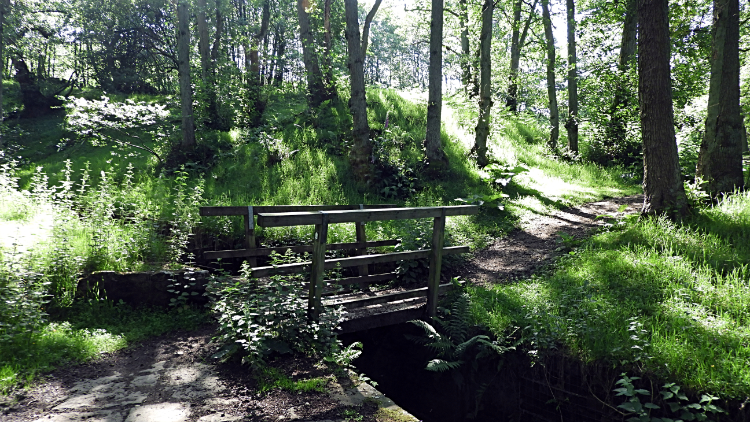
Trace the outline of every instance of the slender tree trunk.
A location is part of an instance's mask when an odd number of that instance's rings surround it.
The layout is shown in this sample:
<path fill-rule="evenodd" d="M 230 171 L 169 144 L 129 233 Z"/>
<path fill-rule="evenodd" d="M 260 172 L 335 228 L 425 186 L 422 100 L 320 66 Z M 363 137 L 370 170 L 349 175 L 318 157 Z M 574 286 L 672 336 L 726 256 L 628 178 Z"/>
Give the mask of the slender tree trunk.
<path fill-rule="evenodd" d="M 282 85 L 286 64 L 285 56 L 286 45 L 285 30 L 285 26 L 282 24 L 279 29 L 279 45 L 277 51 L 277 55 L 276 59 L 277 63 L 274 78 L 274 86 L 279 87 Z"/>
<path fill-rule="evenodd" d="M 300 28 L 300 34 L 303 50 L 303 63 L 304 61 L 307 77 L 307 83 L 309 95 L 308 100 L 311 108 L 317 108 L 329 97 L 325 87 L 322 74 L 315 49 L 315 42 L 311 27 L 309 15 L 307 11 L 310 7 L 310 0 L 297 0 L 297 9 Z"/>
<path fill-rule="evenodd" d="M 442 52 L 443 30 L 443 0 L 432 0 L 431 11 L 431 21 L 430 44 L 429 75 L 428 102 L 425 146 L 428 165 L 432 172 L 439 173 L 447 166 L 447 158 L 442 148 L 441 139 L 442 80 Z"/>
<path fill-rule="evenodd" d="M 222 0 L 216 0 L 216 5 L 215 3 L 216 11 L 215 17 L 216 23 L 216 29 L 214 37 L 214 41 L 211 50 L 211 59 L 213 62 L 213 67 L 215 70 L 216 62 L 218 61 L 221 44 L 221 38 L 224 31 L 224 21 L 223 16 L 221 10 L 222 4 Z"/>
<path fill-rule="evenodd" d="M 550 14 L 548 5 L 550 0 L 542 0 L 543 20 L 546 43 L 547 57 L 548 55 L 547 66 L 547 87 L 549 102 L 550 121 L 551 129 L 550 136 L 548 144 L 551 149 L 557 148 L 557 143 L 559 136 L 559 114 L 557 102 L 555 76 L 556 55 Z"/>
<path fill-rule="evenodd" d="M 565 125 L 568 137 L 568 149 L 573 152 L 578 152 L 578 92 L 577 83 L 578 79 L 577 74 L 576 35 L 575 7 L 574 0 L 567 0 L 567 20 L 568 56 L 568 75 L 569 109 L 568 118 Z"/>
<path fill-rule="evenodd" d="M 491 88 L 491 56 L 492 24 L 494 8 L 494 0 L 484 0 L 484 4 L 482 8 L 482 22 L 480 38 L 480 80 L 480 86 L 479 117 L 476 129 L 475 143 L 474 148 L 477 154 L 477 163 L 480 168 L 487 166 L 489 162 L 487 155 L 487 140 L 490 129 L 490 113 L 492 105 Z"/>
<path fill-rule="evenodd" d="M 511 43 L 511 63 L 509 77 L 509 82 L 506 105 L 511 112 L 517 112 L 518 106 L 518 73 L 520 65 L 520 58 L 521 50 L 525 45 L 527 36 L 531 21 L 534 15 L 533 11 L 536 5 L 537 1 L 535 0 L 531 7 L 529 14 L 524 24 L 523 31 L 520 33 L 520 24 L 523 2 L 519 0 L 514 7 L 514 16 L 513 29 Z"/>
<path fill-rule="evenodd" d="M 471 79 L 471 57 L 469 37 L 467 0 L 459 0 L 459 17 L 461 32 L 460 36 L 461 44 L 461 58 L 462 82 L 466 95 L 470 95 L 471 91 L 470 85 Z"/>
<path fill-rule="evenodd" d="M 5 70 L 5 65 L 6 59 L 5 54 L 4 29 L 6 15 L 9 11 L 9 7 L 6 4 L 7 0 L 0 0 L 0 125 L 4 119 L 3 101 L 4 89 L 3 85 Z M 4 146 L 4 139 L 0 135 L 0 148 Z"/>
<path fill-rule="evenodd" d="M 248 102 L 249 107 L 248 112 L 248 116 L 251 126 L 256 127 L 259 123 L 265 108 L 265 102 L 261 97 L 261 79 L 259 57 L 259 46 L 268 29 L 270 20 L 270 0 L 264 0 L 262 8 L 261 24 L 258 33 L 252 36 L 250 51 L 250 64 L 247 70 L 247 80 Z"/>
<path fill-rule="evenodd" d="M 323 57 L 325 84 L 328 88 L 333 88 L 333 67 L 331 54 L 332 48 L 331 17 L 331 8 L 333 0 L 325 0 L 324 5 L 324 55 Z"/>
<path fill-rule="evenodd" d="M 382 0 L 376 0 L 365 21 L 362 37 L 360 38 L 358 15 L 358 0 L 345 0 L 346 28 L 346 35 L 349 54 L 348 66 L 350 71 L 351 83 L 351 97 L 349 105 L 353 120 L 353 144 L 350 154 L 349 160 L 356 178 L 360 181 L 367 183 L 371 182 L 373 174 L 372 164 L 370 159 L 372 148 L 369 137 L 370 130 L 367 118 L 365 82 L 364 75 L 364 64 L 368 42 L 369 26 Z"/>
<path fill-rule="evenodd" d="M 736 188 L 745 188 L 742 169 L 742 146 L 744 126 L 740 110 L 739 45 L 739 0 L 714 0 L 713 47 L 706 127 L 699 154 L 696 175 L 704 180 L 704 186 L 711 195 L 730 193 Z"/>
<path fill-rule="evenodd" d="M 615 93 L 612 105 L 610 111 L 610 119 L 605 132 L 605 137 L 610 144 L 614 145 L 622 142 L 626 139 L 625 119 L 622 114 L 629 106 L 630 93 L 627 88 L 624 80 L 627 76 L 632 61 L 635 55 L 636 45 L 637 21 L 637 0 L 628 0 L 626 8 L 626 13 L 623 28 L 618 66 L 619 75 L 619 79 L 615 88 Z"/>
<path fill-rule="evenodd" d="M 638 0 L 639 25 L 638 48 L 639 90 L 640 114 L 644 153 L 644 205 L 641 213 L 650 215 L 666 213 L 679 218 L 687 213 L 688 207 L 679 165 L 675 134 L 670 68 L 671 47 L 670 42 L 668 14 L 668 0 Z"/>
<path fill-rule="evenodd" d="M 197 3 L 198 10 L 197 19 L 197 27 L 199 38 L 199 50 L 201 65 L 201 75 L 204 82 L 208 82 L 208 77 L 211 71 L 210 50 L 207 17 L 207 0 L 198 0 Z"/>
<path fill-rule="evenodd" d="M 192 99 L 192 91 L 190 69 L 190 47 L 189 16 L 187 0 L 180 0 L 177 5 L 178 25 L 177 43 L 178 51 L 179 85 L 180 89 L 182 124 L 182 133 L 181 150 L 193 150 L 196 144 Z"/>

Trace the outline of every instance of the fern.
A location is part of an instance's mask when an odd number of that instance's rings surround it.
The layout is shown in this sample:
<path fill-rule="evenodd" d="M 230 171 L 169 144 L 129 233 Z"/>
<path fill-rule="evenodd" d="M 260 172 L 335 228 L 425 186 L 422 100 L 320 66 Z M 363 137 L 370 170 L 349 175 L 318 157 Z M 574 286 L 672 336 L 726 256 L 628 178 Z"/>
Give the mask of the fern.
<path fill-rule="evenodd" d="M 444 372 L 450 370 L 457 369 L 465 362 L 461 361 L 449 361 L 441 359 L 434 359 L 429 361 L 426 367 L 427 370 L 435 372 Z"/>

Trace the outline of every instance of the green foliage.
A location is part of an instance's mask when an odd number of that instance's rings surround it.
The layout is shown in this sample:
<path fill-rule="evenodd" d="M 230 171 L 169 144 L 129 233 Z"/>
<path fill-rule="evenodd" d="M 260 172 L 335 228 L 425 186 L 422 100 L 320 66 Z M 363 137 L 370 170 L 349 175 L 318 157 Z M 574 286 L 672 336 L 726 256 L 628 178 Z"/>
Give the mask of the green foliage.
<path fill-rule="evenodd" d="M 96 359 L 107 353 L 113 352 L 149 337 L 176 330 L 192 330 L 208 322 L 208 316 L 204 311 L 191 308 L 170 310 L 143 308 L 134 308 L 123 303 L 115 304 L 110 301 L 80 301 L 67 308 L 59 309 L 49 318 L 52 322 L 44 322 L 24 337 L 15 337 L 9 342 L 4 342 L 0 347 L 0 393 L 7 393 L 18 387 L 27 387 L 41 375 L 55 368 Z"/>
<path fill-rule="evenodd" d="M 725 397 L 745 397 L 750 389 L 750 372 L 745 362 L 750 356 L 747 340 L 750 302 L 747 286 L 750 264 L 750 196 L 741 192 L 712 207 L 698 208 L 695 216 L 679 225 L 663 218 L 633 221 L 618 229 L 605 231 L 594 236 L 572 255 L 567 255 L 553 271 L 513 284 L 471 289 L 475 317 L 495 333 L 503 333 L 515 326 L 524 327 L 521 333 L 527 352 L 535 356 L 546 351 L 563 347 L 571 354 L 585 361 L 602 360 L 651 373 L 662 379 L 678 383 L 691 392 L 702 391 Z"/>
<path fill-rule="evenodd" d="M 161 163 L 163 153 L 153 149 L 146 145 L 146 141 L 153 141 L 159 139 L 166 139 L 170 138 L 164 131 L 169 126 L 159 125 L 170 114 L 165 105 L 149 104 L 145 102 L 138 103 L 129 99 L 119 103 L 111 101 L 109 97 L 103 95 L 101 100 L 90 100 L 72 97 L 65 102 L 67 129 L 77 134 L 80 139 L 85 140 L 96 146 L 111 144 L 121 148 L 124 153 L 133 154 L 132 148 L 150 153 Z M 169 151 L 170 146 L 162 146 L 157 149 Z M 67 145 L 63 143 L 58 145 L 58 149 L 63 149 Z M 146 140 L 139 139 L 145 134 Z"/>
<path fill-rule="evenodd" d="M 253 371 L 253 376 L 258 384 L 257 387 L 258 394 L 265 395 L 273 390 L 278 389 L 294 393 L 323 393 L 328 382 L 328 378 L 317 378 L 294 380 L 290 378 L 278 369 L 267 365 L 257 365 Z"/>
<path fill-rule="evenodd" d="M 339 308 L 327 307 L 321 313 L 318 321 L 309 320 L 306 299 L 302 298 L 304 281 L 301 276 L 273 276 L 267 282 L 259 283 L 253 279 L 245 262 L 242 278 L 216 277 L 209 284 L 206 289 L 212 300 L 211 305 L 212 310 L 217 313 L 219 324 L 217 339 L 224 344 L 223 348 L 213 356 L 218 359 L 225 359 L 239 351 L 243 356 L 243 361 L 255 366 L 263 363 L 266 357 L 272 353 L 300 353 L 328 355 L 336 344 L 335 331 L 342 320 L 343 311 Z"/>
<path fill-rule="evenodd" d="M 0 82 L 3 86 L 3 103 L 2 105 L 3 117 L 13 116 L 19 113 L 23 110 L 23 98 L 19 84 L 15 81 L 11 81 L 0 78 Z"/>
<path fill-rule="evenodd" d="M 483 393 L 503 363 L 501 356 L 508 351 L 515 349 L 515 346 L 509 346 L 505 337 L 493 340 L 487 335 L 476 333 L 478 327 L 474 326 L 470 310 L 471 298 L 467 293 L 453 294 L 451 309 L 441 308 L 441 317 L 433 319 L 434 325 L 421 320 L 409 321 L 424 330 L 424 337 L 408 336 L 414 341 L 429 348 L 437 357 L 428 362 L 426 370 L 436 372 L 450 372 L 455 383 L 464 394 L 463 401 L 471 401 L 473 406 L 464 410 L 476 416 Z M 494 372 L 483 365 L 493 363 Z M 460 287 L 454 283 L 454 289 L 460 289 Z"/>
<path fill-rule="evenodd" d="M 710 421 L 708 413 L 715 414 L 727 412 L 711 403 L 719 398 L 714 396 L 703 394 L 699 403 L 691 403 L 687 396 L 681 391 L 679 386 L 674 383 L 664 384 L 659 392 L 662 400 L 656 400 L 661 406 L 650 402 L 641 402 L 640 396 L 651 396 L 651 392 L 645 389 L 636 389 L 633 384 L 640 377 L 629 377 L 626 373 L 622 373 L 620 379 L 615 383 L 621 387 L 614 389 L 618 396 L 623 396 L 627 401 L 617 406 L 632 416 L 627 419 L 628 422 L 667 422 L 690 421 Z M 651 414 L 661 409 L 662 406 L 669 408 L 671 414 L 676 416 L 671 418 L 651 416 Z M 658 412 L 664 414 L 666 412 Z"/>

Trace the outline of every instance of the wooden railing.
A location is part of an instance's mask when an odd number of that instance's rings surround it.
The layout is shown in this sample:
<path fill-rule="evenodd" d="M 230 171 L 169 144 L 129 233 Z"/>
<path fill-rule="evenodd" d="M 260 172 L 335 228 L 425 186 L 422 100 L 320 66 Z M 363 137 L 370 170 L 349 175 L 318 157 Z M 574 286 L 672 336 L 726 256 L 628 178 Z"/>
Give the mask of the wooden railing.
<path fill-rule="evenodd" d="M 324 285 L 324 270 L 339 267 L 348 267 L 383 262 L 388 262 L 429 257 L 430 262 L 427 291 L 426 289 L 427 302 L 426 315 L 431 318 L 436 314 L 442 259 L 443 254 L 470 252 L 468 246 L 444 248 L 445 223 L 448 216 L 469 215 L 478 213 L 478 206 L 463 206 L 373 209 L 336 211 L 259 213 L 257 224 L 261 227 L 272 227 L 306 225 L 315 225 L 315 231 L 312 248 L 312 261 L 308 263 L 290 264 L 273 267 L 262 267 L 254 268 L 252 274 L 258 277 L 280 271 L 285 272 L 294 272 L 303 271 L 309 268 L 311 272 L 308 312 L 312 318 L 316 318 L 322 310 L 322 293 Z M 419 218 L 434 218 L 431 250 L 427 250 L 368 255 L 326 260 L 328 225 L 339 223 L 359 223 L 375 221 L 412 219 Z"/>
<path fill-rule="evenodd" d="M 203 216 L 243 216 L 245 224 L 245 249 L 205 252 L 204 257 L 211 259 L 235 257 L 244 257 L 248 259 L 254 277 L 311 271 L 311 277 L 309 285 L 308 310 L 311 318 L 316 319 L 322 310 L 322 294 L 325 284 L 333 280 L 324 280 L 324 271 L 328 269 L 358 267 L 359 276 L 335 280 L 342 285 L 363 285 L 395 279 L 394 273 L 369 275 L 368 264 L 428 258 L 430 262 L 427 288 L 393 294 L 392 300 L 427 295 L 427 317 L 433 317 L 436 311 L 442 260 L 443 255 L 469 252 L 468 246 L 461 246 L 444 248 L 445 220 L 447 216 L 469 215 L 478 213 L 478 206 L 461 206 L 406 208 L 395 208 L 391 205 L 342 205 L 337 206 L 270 206 L 226 207 L 202 207 L 199 214 Z M 375 221 L 413 219 L 434 218 L 432 244 L 431 250 L 425 250 L 366 255 L 367 247 L 394 246 L 399 240 L 366 241 L 364 223 Z M 313 245 L 266 248 L 257 248 L 255 234 L 255 215 L 259 227 L 271 227 L 315 225 Z M 270 255 L 273 251 L 282 253 L 289 249 L 295 252 L 311 252 L 311 262 L 257 267 L 257 257 Z M 339 223 L 356 223 L 356 242 L 327 244 L 328 225 Z M 354 249 L 357 256 L 325 260 L 325 250 Z M 363 305 L 373 298 L 363 300 L 362 304 L 352 303 L 352 307 Z"/>

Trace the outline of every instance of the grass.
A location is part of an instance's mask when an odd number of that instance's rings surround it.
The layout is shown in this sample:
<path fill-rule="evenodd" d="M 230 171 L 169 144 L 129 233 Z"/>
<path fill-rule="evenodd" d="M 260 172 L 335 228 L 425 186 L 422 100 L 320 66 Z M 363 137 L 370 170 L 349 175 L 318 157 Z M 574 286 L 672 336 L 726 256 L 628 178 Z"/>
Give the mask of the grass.
<path fill-rule="evenodd" d="M 279 369 L 269 366 L 261 366 L 255 370 L 254 377 L 258 384 L 257 388 L 260 395 L 265 394 L 275 389 L 279 389 L 294 393 L 298 392 L 307 393 L 313 392 L 322 393 L 326 391 L 326 386 L 330 380 L 326 377 L 320 377 L 307 379 L 293 380 L 286 375 Z"/>
<path fill-rule="evenodd" d="M 136 309 L 124 304 L 115 304 L 105 301 L 95 301 L 87 303 L 79 303 L 60 314 L 31 334 L 11 343 L 4 343 L 0 349 L 0 393 L 6 394 L 15 388 L 31 386 L 39 375 L 58 367 L 94 360 L 105 354 L 113 352 L 148 338 L 176 330 L 192 330 L 207 322 L 210 318 L 204 311 L 191 308 L 169 309 Z"/>
<path fill-rule="evenodd" d="M 664 219 L 646 219 L 621 229 L 600 233 L 562 260 L 552 272 L 514 284 L 472 289 L 475 317 L 500 336 L 513 327 L 522 327 L 526 345 L 540 352 L 560 347 L 585 361 L 603 361 L 656 375 L 661 379 L 677 383 L 693 393 L 706 392 L 726 398 L 741 398 L 750 393 L 750 255 L 750 194 L 742 193 L 726 199 L 716 206 L 698 210 L 693 218 L 681 224 Z"/>
<path fill-rule="evenodd" d="M 251 130 L 234 130 L 227 133 L 202 132 L 197 135 L 207 158 L 207 164 L 188 166 L 186 172 L 162 172 L 153 157 L 113 148 L 73 142 L 60 149 L 60 139 L 73 136 L 65 131 L 63 114 L 11 122 L 7 156 L 20 157 L 20 168 L 3 176 L 0 197 L 0 216 L 5 232 L 34 233 L 20 249 L 11 238 L 2 250 L 4 262 L 27 262 L 29 271 L 43 274 L 45 282 L 50 282 L 58 307 L 72 304 L 78 274 L 85 270 L 139 270 L 171 260 L 174 265 L 186 244 L 171 242 L 190 231 L 197 222 L 197 207 L 204 205 L 245 205 L 389 203 L 408 206 L 455 205 L 455 198 L 499 193 L 487 181 L 487 174 L 468 160 L 469 147 L 459 134 L 443 131 L 442 142 L 451 167 L 438 179 L 422 178 L 426 103 L 407 100 L 393 90 L 369 89 L 368 111 L 379 156 L 378 185 L 367 187 L 355 182 L 348 164 L 347 151 L 349 120 L 345 97 L 316 114 L 306 113 L 304 93 L 290 91 L 270 93 L 265 126 Z M 504 211 L 484 207 L 479 215 L 449 218 L 447 242 L 480 248 L 512 229 L 523 214 L 544 212 L 570 204 L 638 191 L 636 187 L 619 177 L 620 169 L 602 169 L 547 157 L 543 145 L 544 132 L 538 123 L 523 116 L 497 116 L 491 151 L 502 162 L 527 166 L 531 171 L 516 178 L 504 191 L 510 196 Z M 16 382 L 27 383 L 56 362 L 88 359 L 138 339 L 125 328 L 88 327 L 62 321 L 43 326 L 29 343 L 13 346 L 17 356 L 3 357 L 4 389 Z M 431 224 L 422 220 L 415 222 L 386 222 L 367 225 L 368 239 L 402 238 L 408 248 L 425 247 Z M 202 231 L 217 235 L 241 238 L 241 219 L 214 218 L 200 222 Z M 268 242 L 310 239 L 311 227 L 267 229 L 256 232 Z M 330 242 L 354 241 L 353 224 L 332 226 L 328 233 Z M 465 104 L 456 106 L 459 119 L 468 127 L 476 120 L 472 106 Z M 166 146 L 171 138 L 152 140 L 149 147 Z M 44 343 L 52 352 L 42 357 L 36 346 Z M 173 100 L 151 96 L 137 99 L 152 102 Z M 80 190 L 87 173 L 87 189 Z M 93 322 L 105 317 L 91 315 Z M 19 193 L 19 187 L 32 193 Z M 413 192 L 398 185 L 415 188 Z"/>

